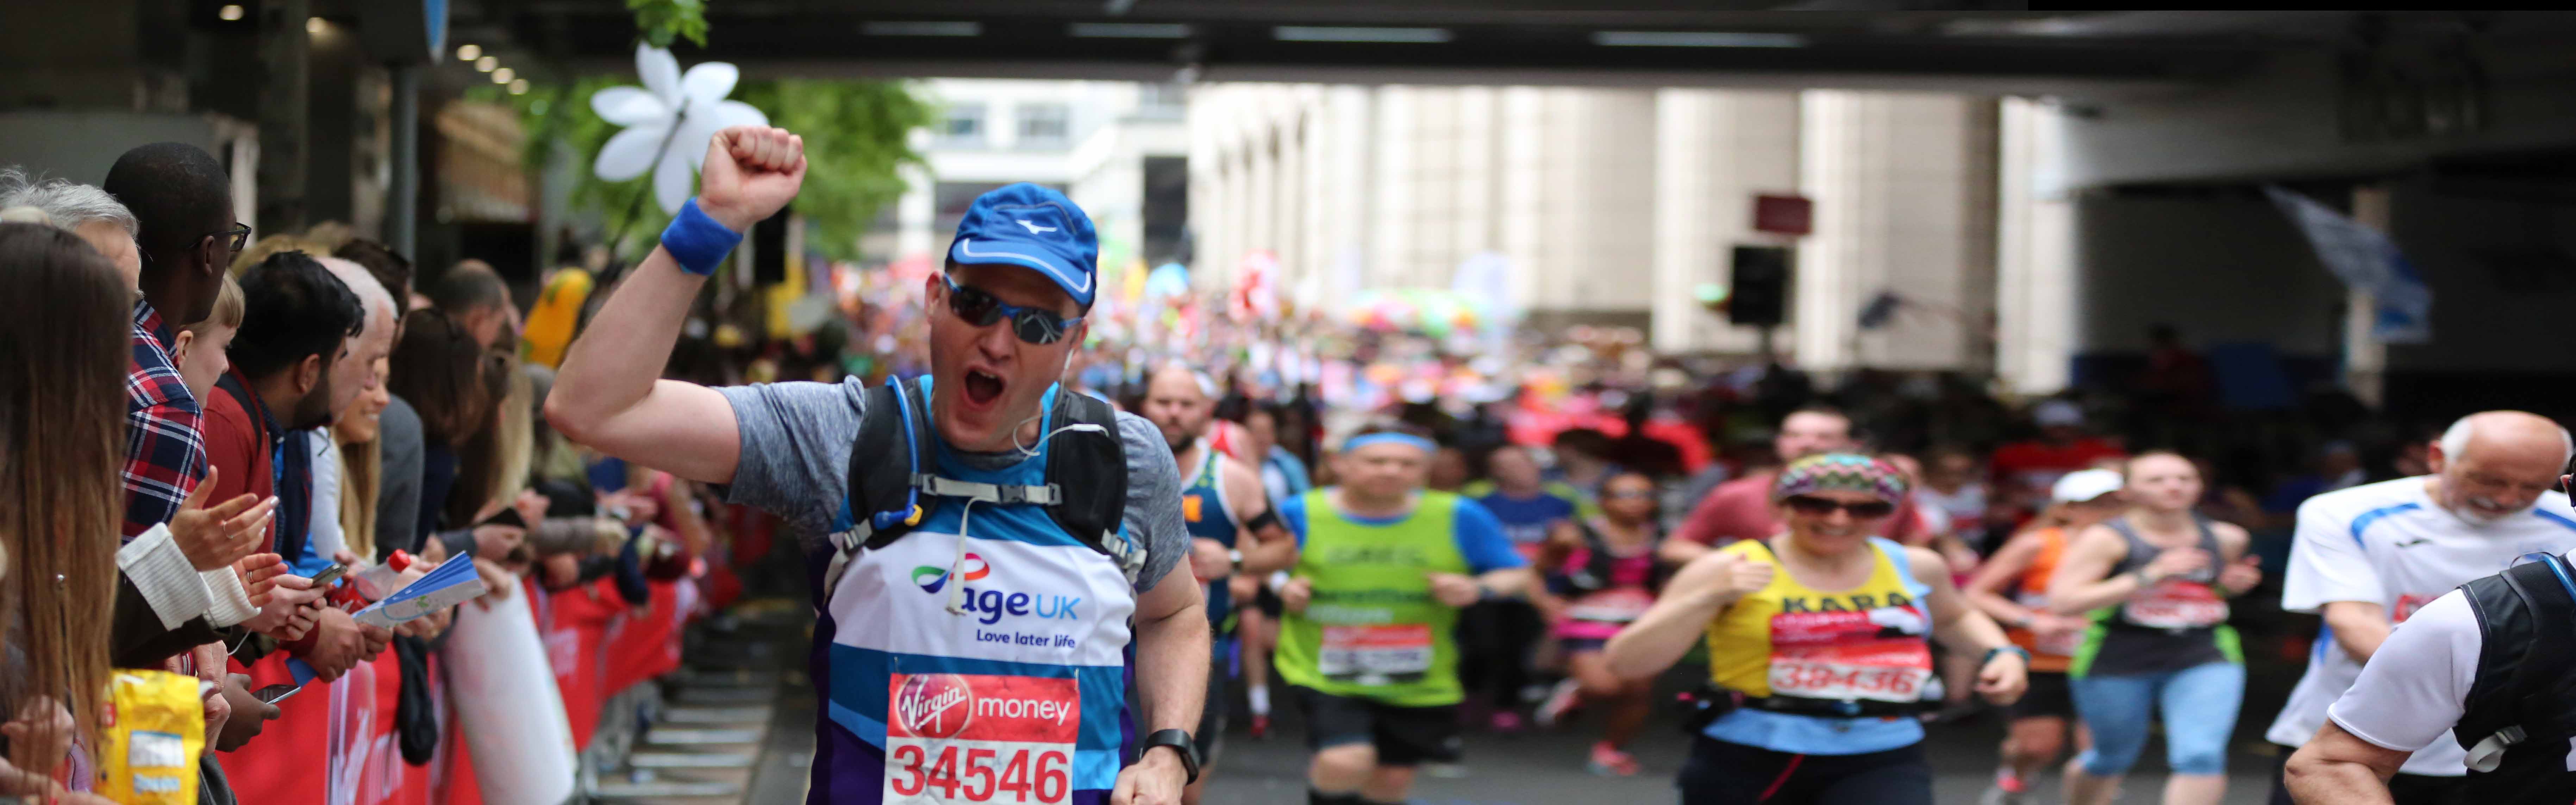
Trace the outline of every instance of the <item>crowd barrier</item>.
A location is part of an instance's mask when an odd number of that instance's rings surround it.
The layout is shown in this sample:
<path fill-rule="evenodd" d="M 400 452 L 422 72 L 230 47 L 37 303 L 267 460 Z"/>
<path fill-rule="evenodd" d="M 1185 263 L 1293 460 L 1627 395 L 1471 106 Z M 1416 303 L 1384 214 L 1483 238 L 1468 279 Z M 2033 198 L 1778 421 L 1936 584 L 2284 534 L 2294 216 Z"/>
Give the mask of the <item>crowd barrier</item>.
<path fill-rule="evenodd" d="M 395 717 L 402 693 L 400 661 L 391 649 L 328 684 L 317 681 L 280 704 L 282 715 L 241 751 L 219 755 L 240 803 L 295 805 L 558 805 L 578 790 L 575 756 L 602 740 L 629 745 L 641 723 L 623 708 L 655 699 L 656 679 L 680 668 L 683 627 L 704 609 L 694 579 L 650 583 L 652 605 L 641 611 L 627 606 L 609 578 L 552 593 L 523 583 L 507 601 L 487 611 L 463 612 L 444 649 L 430 654 L 430 709 L 438 715 L 441 738 L 427 763 L 414 766 L 403 759 Z M 282 652 L 235 671 L 252 675 L 252 688 L 293 681 Z M 491 620 L 500 617 L 526 618 L 530 631 Z M 475 750 L 505 754 L 478 766 Z M 552 689 L 528 686 L 551 673 Z M 622 711 L 602 717 L 614 701 Z"/>

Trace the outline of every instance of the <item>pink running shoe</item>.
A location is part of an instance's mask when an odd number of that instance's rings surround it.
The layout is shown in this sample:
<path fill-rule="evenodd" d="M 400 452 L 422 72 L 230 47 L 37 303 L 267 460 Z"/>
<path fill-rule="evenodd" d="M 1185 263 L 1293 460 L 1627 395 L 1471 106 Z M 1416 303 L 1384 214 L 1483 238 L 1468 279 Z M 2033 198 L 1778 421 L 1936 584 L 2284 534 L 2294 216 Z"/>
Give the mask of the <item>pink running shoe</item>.
<path fill-rule="evenodd" d="M 1597 775 L 1625 777 L 1636 775 L 1642 769 L 1633 756 L 1612 746 L 1605 742 L 1595 743 L 1591 750 L 1588 766 L 1591 772 Z"/>

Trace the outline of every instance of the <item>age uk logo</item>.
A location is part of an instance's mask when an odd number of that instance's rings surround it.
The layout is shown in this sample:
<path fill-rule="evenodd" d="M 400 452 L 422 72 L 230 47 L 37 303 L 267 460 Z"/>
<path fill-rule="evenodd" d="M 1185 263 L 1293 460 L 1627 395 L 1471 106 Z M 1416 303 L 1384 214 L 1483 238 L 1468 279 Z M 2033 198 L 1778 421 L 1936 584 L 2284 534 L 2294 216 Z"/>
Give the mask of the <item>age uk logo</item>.
<path fill-rule="evenodd" d="M 916 567 L 912 574 L 912 580 L 926 592 L 936 593 L 942 590 L 951 576 L 948 568 L 936 566 L 925 565 Z M 990 566 L 977 554 L 968 552 L 960 566 L 965 581 L 978 581 L 990 575 Z"/>

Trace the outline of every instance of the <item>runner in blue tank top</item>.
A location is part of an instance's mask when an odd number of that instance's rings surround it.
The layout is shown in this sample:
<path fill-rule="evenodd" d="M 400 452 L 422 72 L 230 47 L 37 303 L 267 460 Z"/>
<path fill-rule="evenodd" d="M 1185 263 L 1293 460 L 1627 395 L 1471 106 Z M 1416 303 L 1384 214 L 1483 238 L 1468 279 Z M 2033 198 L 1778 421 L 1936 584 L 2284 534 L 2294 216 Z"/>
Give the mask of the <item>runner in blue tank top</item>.
<path fill-rule="evenodd" d="M 548 420 L 567 437 L 601 452 L 724 488 L 726 500 L 777 512 L 802 539 L 818 611 L 809 672 L 823 696 L 808 803 L 1043 803 L 1175 805 L 1198 770 L 1192 736 L 1206 686 L 1209 646 L 1200 585 L 1189 574 L 1169 572 L 1189 553 L 1176 467 L 1153 425 L 1057 387 L 1098 284 L 1096 236 L 1088 216 L 1057 191 L 1015 183 L 977 198 L 963 217 L 944 272 L 925 279 L 932 378 L 869 390 L 856 380 L 711 389 L 658 377 L 705 281 L 753 223 L 769 218 L 793 198 L 805 175 L 802 141 L 779 129 L 739 126 L 718 133 L 708 147 L 701 189 L 572 346 L 547 405 Z"/>
<path fill-rule="evenodd" d="M 1184 801 L 1196 805 L 1204 786 L 1205 772 L 1218 756 L 1229 709 L 1227 681 L 1239 674 L 1236 633 L 1237 615 L 1244 610 L 1233 600 L 1231 579 L 1238 574 L 1255 578 L 1288 567 L 1295 559 L 1295 540 L 1278 522 L 1255 471 L 1213 447 L 1206 435 L 1214 420 L 1215 382 L 1202 372 L 1175 363 L 1155 371 L 1149 379 L 1143 412 L 1159 429 L 1183 470 L 1182 514 L 1192 539 L 1192 571 L 1205 584 L 1208 618 L 1216 636 L 1207 699 L 1196 733 L 1203 765 L 1201 780 L 1191 785 Z"/>

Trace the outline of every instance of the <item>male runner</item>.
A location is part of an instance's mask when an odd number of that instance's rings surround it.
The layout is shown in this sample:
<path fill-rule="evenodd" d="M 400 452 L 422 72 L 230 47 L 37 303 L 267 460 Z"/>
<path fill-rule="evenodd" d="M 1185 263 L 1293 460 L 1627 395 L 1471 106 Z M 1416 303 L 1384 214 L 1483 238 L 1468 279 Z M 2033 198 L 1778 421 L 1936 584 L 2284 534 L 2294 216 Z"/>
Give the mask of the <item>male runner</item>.
<path fill-rule="evenodd" d="M 1159 369 L 1150 377 L 1143 406 L 1147 417 L 1159 428 L 1183 470 L 1182 514 L 1192 538 L 1192 565 L 1197 578 L 1204 583 L 1208 619 L 1216 639 L 1207 696 L 1198 725 L 1197 737 L 1202 766 L 1200 779 L 1189 786 L 1184 801 L 1193 805 L 1200 800 L 1209 770 L 1217 758 L 1229 708 L 1227 698 L 1237 613 L 1230 589 L 1233 575 L 1255 578 L 1289 567 L 1296 555 L 1296 546 L 1271 509 L 1257 472 L 1211 446 L 1207 433 L 1213 419 L 1215 382 L 1201 372 L 1175 363 Z"/>
<path fill-rule="evenodd" d="M 2576 522 L 2566 517 L 2567 496 L 2550 489 L 2576 447 L 2565 430 L 2547 418 L 2516 411 L 2489 411 L 2458 419 L 2429 450 L 2432 475 L 2391 480 L 2318 495 L 2301 504 L 2284 584 L 2283 609 L 2296 612 L 2321 612 L 2324 624 L 2307 668 L 2265 737 L 2292 749 L 2307 744 L 2328 723 L 2329 710 L 2353 685 L 2396 628 L 2433 600 L 2477 578 L 2501 572 L 2528 554 L 2561 554 L 2576 549 Z M 2446 736 L 2412 752 L 2388 784 L 2393 797 L 2401 804 L 2451 803 L 2465 784 L 2467 750 Z M 2271 802 L 2286 805 L 2293 800 L 2285 783 L 2276 784 Z"/>
<path fill-rule="evenodd" d="M 1090 219 L 1059 192 L 1015 183 L 975 199 L 961 222 L 944 272 L 925 279 L 932 376 L 895 387 L 800 382 L 717 389 L 658 379 L 698 292 L 745 230 L 792 200 L 806 172 L 801 140 L 778 128 L 738 127 L 719 132 L 708 147 L 700 196 L 683 207 L 654 253 L 627 277 L 570 350 L 546 406 L 550 423 L 576 443 L 691 480 L 723 485 L 726 499 L 775 511 L 803 538 L 818 610 L 810 672 L 826 698 L 811 775 L 809 803 L 1046 803 L 1175 805 L 1196 769 L 1188 728 L 1198 720 L 1209 647 L 1198 584 L 1170 571 L 1188 552 L 1174 464 L 1153 425 L 1057 387 L 1097 285 L 1097 245 Z M 1130 674 L 1141 702 L 1127 706 Z"/>
<path fill-rule="evenodd" d="M 1459 752 L 1457 705 L 1463 698 L 1452 632 L 1460 609 L 1490 597 L 1520 595 L 1529 585 L 1527 562 L 1512 546 L 1495 517 L 1473 500 L 1424 488 L 1435 447 L 1429 439 L 1395 430 L 1353 435 L 1334 459 L 1340 484 L 1282 503 L 1281 514 L 1301 546 L 1292 580 L 1279 591 L 1285 607 L 1276 659 L 1280 677 L 1290 685 L 1308 724 L 1310 805 L 1377 805 L 1404 802 L 1419 762 L 1456 762 Z"/>

